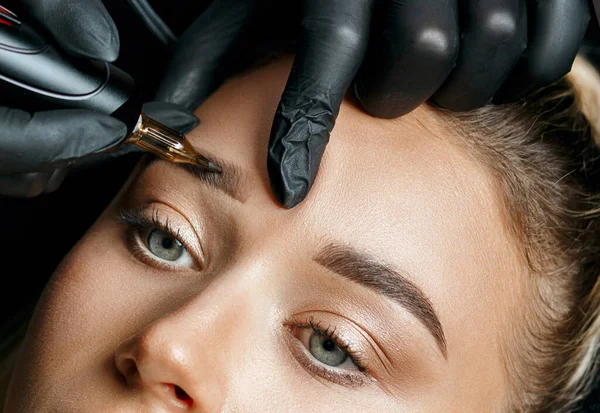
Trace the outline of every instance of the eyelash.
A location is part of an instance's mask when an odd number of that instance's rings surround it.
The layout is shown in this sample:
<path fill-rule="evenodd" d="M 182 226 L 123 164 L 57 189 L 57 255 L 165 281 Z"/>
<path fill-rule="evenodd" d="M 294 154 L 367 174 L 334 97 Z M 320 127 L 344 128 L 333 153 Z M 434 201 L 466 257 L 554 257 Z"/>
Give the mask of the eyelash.
<path fill-rule="evenodd" d="M 304 368 L 311 373 L 337 384 L 352 387 L 358 387 L 363 386 L 373 379 L 369 373 L 366 361 L 362 355 L 358 352 L 353 350 L 350 344 L 343 340 L 336 331 L 336 329 L 330 326 L 323 328 L 319 322 L 315 322 L 314 317 L 310 316 L 307 321 L 289 323 L 287 326 L 289 332 L 295 338 L 294 343 L 291 343 L 293 354 L 302 366 Z M 358 369 L 355 371 L 333 367 L 327 367 L 313 357 L 296 336 L 295 329 L 311 329 L 313 333 L 334 341 L 335 345 L 347 353 L 348 357 Z"/>
<path fill-rule="evenodd" d="M 140 245 L 141 239 L 140 232 L 156 229 L 166 232 L 179 241 L 193 257 L 193 249 L 183 239 L 180 234 L 180 230 L 173 228 L 168 217 L 162 217 L 161 213 L 157 209 L 153 209 L 150 216 L 141 208 L 129 210 L 122 210 L 117 220 L 127 228 L 126 237 L 127 245 L 133 256 L 146 264 L 159 267 L 168 270 L 181 269 L 181 266 L 170 264 L 153 257 L 148 253 L 147 248 Z M 197 257 L 193 258 L 197 265 L 199 261 Z"/>

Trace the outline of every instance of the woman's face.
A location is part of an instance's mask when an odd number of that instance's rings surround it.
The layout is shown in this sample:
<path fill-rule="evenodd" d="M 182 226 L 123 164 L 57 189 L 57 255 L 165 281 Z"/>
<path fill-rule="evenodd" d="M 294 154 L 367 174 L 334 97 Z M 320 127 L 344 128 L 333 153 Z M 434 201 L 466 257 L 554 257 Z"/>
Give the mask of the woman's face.
<path fill-rule="evenodd" d="M 161 161 L 152 161 L 123 191 L 61 264 L 42 297 L 29 330 L 9 392 L 6 412 L 280 412 L 284 411 L 473 412 L 498 411 L 508 390 L 503 361 L 505 337 L 521 312 L 526 277 L 487 171 L 455 144 L 450 132 L 426 107 L 395 121 L 373 119 L 348 103 L 344 103 L 315 184 L 307 199 L 291 211 L 279 207 L 271 194 L 265 164 L 271 121 L 290 67 L 290 60 L 282 60 L 228 82 L 197 111 L 202 124 L 188 136 L 198 149 L 223 161 L 224 174 L 215 177 Z"/>

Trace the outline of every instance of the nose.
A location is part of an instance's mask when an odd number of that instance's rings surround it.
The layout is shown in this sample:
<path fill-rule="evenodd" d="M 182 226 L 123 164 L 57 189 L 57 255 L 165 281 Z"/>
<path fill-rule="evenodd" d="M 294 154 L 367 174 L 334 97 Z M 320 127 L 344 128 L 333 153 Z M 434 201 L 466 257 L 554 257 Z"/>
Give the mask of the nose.
<path fill-rule="evenodd" d="M 191 348 L 177 331 L 169 331 L 168 322 L 160 322 L 149 326 L 138 334 L 127 340 L 119 346 L 114 355 L 114 365 L 124 383 L 129 389 L 140 393 L 144 402 L 153 406 L 160 406 L 168 412 L 212 412 L 220 410 L 218 391 L 214 382 L 205 381 L 203 384 L 199 378 L 204 375 L 198 371 L 202 367 L 197 357 L 198 348 Z M 212 370 L 209 366 L 203 366 L 207 369 Z"/>
<path fill-rule="evenodd" d="M 186 356 L 176 344 L 166 339 L 159 339 L 153 327 L 124 342 L 117 350 L 114 356 L 114 363 L 123 380 L 128 387 L 150 394 L 157 400 L 177 411 L 196 410 L 198 401 L 197 396 L 192 393 L 192 379 L 187 375 Z"/>

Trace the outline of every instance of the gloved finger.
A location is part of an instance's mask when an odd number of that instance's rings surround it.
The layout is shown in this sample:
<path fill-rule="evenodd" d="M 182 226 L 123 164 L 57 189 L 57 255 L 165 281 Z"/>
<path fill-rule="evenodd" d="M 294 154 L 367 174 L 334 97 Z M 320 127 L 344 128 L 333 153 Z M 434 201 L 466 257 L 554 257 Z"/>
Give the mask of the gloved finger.
<path fill-rule="evenodd" d="M 21 6 L 54 36 L 55 40 L 68 52 L 73 54 L 111 62 L 117 59 L 119 52 L 120 42 L 117 28 L 106 9 L 100 0 L 21 0 Z"/>
<path fill-rule="evenodd" d="M 534 1 L 529 0 L 528 4 L 529 35 L 528 46 L 511 74 L 494 97 L 494 102 L 499 103 L 517 100 L 537 89 L 558 80 L 569 72 L 584 36 L 590 19 L 590 11 L 586 0 L 560 0 Z"/>
<path fill-rule="evenodd" d="M 354 87 L 355 95 L 367 112 L 377 117 L 394 118 L 410 112 L 431 97 L 443 83 L 454 67 L 458 52 L 459 40 L 457 0 L 386 0 L 377 4 L 367 55 L 357 77 Z"/>
<path fill-rule="evenodd" d="M 69 168 L 62 168 L 58 169 L 41 172 L 35 172 L 13 175 L 0 175 L 0 196 L 14 197 L 19 198 L 30 198 L 38 196 L 45 193 L 50 193 L 56 191 L 61 185 L 68 173 Z"/>
<path fill-rule="evenodd" d="M 268 155 L 268 172 L 275 195 L 281 204 L 287 208 L 295 206 L 305 198 L 316 176 L 323 153 L 336 119 L 343 98 L 363 59 L 367 46 L 373 1 L 357 0 L 332 0 L 326 1 L 308 0 L 303 3 L 302 34 L 301 45 L 294 61 L 291 73 L 275 115 L 270 139 Z"/>
<path fill-rule="evenodd" d="M 145 152 L 141 147 L 133 144 L 123 144 L 105 151 L 87 155 L 73 162 L 73 166 L 79 168 L 86 168 L 95 167 L 115 160 L 118 158 L 132 154 L 141 154 Z"/>
<path fill-rule="evenodd" d="M 146 114 L 153 119 L 181 133 L 186 133 L 195 128 L 199 124 L 199 120 L 192 111 L 180 105 L 172 103 L 157 101 L 153 101 L 144 104 L 143 109 Z"/>
<path fill-rule="evenodd" d="M 0 107 L 0 174 L 4 174 L 43 170 L 53 167 L 61 167 L 69 164 L 77 159 L 89 154 L 100 152 L 112 147 L 125 138 L 127 131 L 125 124 L 109 116 L 97 112 L 85 110 L 65 110 L 41 112 L 32 114 L 12 108 Z"/>
<path fill-rule="evenodd" d="M 54 170 L 47 183 L 44 189 L 44 193 L 50 193 L 56 191 L 60 186 L 63 182 L 67 175 L 69 171 L 69 167 L 64 167 L 66 168 L 61 168 Z"/>
<path fill-rule="evenodd" d="M 0 175 L 0 195 L 9 197 L 28 198 L 38 196 L 44 192 L 47 185 L 54 173 L 54 169 L 49 171 L 25 173 L 12 175 Z"/>
<path fill-rule="evenodd" d="M 461 15 L 462 30 L 459 55 L 454 69 L 444 84 L 432 98 L 438 105 L 454 111 L 467 111 L 483 106 L 491 101 L 493 96 L 506 79 L 527 45 L 527 11 L 525 0 L 472 0 L 462 2 L 459 11 Z"/>
<path fill-rule="evenodd" d="M 179 104 L 189 109 L 193 110 L 221 84 L 225 76 L 224 68 L 233 51 L 234 47 L 240 36 L 252 23 L 254 13 L 265 1 L 229 0 L 215 0 L 200 16 L 180 37 L 172 47 L 172 53 L 163 79 L 157 90 L 156 100 Z"/>

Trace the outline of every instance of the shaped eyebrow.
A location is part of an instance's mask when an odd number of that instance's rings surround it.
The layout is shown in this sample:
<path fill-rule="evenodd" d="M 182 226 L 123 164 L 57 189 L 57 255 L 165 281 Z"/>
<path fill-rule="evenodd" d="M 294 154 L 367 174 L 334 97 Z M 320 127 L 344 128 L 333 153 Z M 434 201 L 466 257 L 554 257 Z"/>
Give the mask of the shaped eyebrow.
<path fill-rule="evenodd" d="M 224 193 L 233 199 L 239 202 L 244 203 L 247 198 L 247 196 L 242 185 L 244 175 L 239 167 L 221 159 L 211 156 L 210 155 L 209 159 L 219 165 L 222 169 L 222 173 L 212 173 L 200 166 L 192 164 L 180 163 L 172 163 L 159 158 L 154 158 L 149 162 L 163 162 L 167 164 L 173 165 L 187 172 L 207 185 Z"/>
<path fill-rule="evenodd" d="M 404 272 L 378 261 L 374 258 L 348 247 L 332 243 L 321 249 L 314 258 L 314 262 L 351 281 L 366 287 L 397 302 L 412 314 L 424 325 L 434 338 L 443 356 L 447 359 L 447 346 L 444 332 L 442 326 L 430 300 L 418 286 L 411 281 Z"/>

